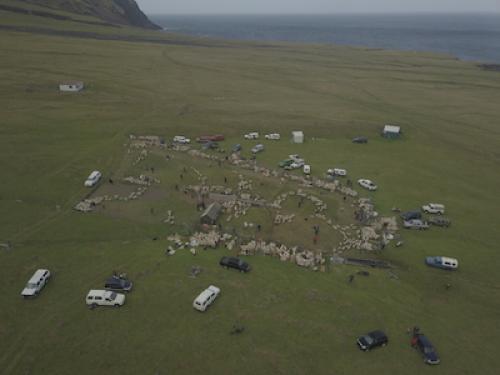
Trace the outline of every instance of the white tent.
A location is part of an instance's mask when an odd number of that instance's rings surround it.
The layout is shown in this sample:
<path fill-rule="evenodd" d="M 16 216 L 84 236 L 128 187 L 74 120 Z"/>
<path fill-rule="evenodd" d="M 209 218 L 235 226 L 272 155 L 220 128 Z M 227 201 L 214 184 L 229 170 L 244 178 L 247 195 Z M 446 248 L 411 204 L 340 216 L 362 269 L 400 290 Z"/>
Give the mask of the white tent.
<path fill-rule="evenodd" d="M 303 143 L 304 141 L 304 135 L 303 131 L 292 131 L 292 139 L 293 143 Z"/>

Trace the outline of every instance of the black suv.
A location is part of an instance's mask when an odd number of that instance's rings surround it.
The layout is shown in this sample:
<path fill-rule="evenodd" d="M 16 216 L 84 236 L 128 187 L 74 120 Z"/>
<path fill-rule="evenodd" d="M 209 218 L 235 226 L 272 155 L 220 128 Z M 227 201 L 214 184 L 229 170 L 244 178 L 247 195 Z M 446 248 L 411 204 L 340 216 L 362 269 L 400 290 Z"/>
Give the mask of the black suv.
<path fill-rule="evenodd" d="M 415 210 L 413 211 L 409 211 L 405 212 L 400 215 L 403 220 L 406 221 L 412 220 L 415 219 L 421 219 L 422 217 L 422 215 L 420 211 Z"/>
<path fill-rule="evenodd" d="M 363 144 L 368 143 L 368 139 L 366 137 L 360 136 L 361 137 L 356 137 L 352 139 L 353 144 L 354 143 Z"/>
<path fill-rule="evenodd" d="M 234 268 L 242 272 L 249 272 L 251 269 L 250 265 L 246 262 L 238 258 L 234 257 L 224 257 L 220 260 L 219 264 L 224 267 L 227 268 Z"/>
<path fill-rule="evenodd" d="M 114 290 L 126 292 L 130 292 L 132 288 L 133 285 L 131 281 L 129 281 L 126 277 L 122 276 L 113 276 L 107 280 L 105 284 L 105 289 L 112 290 Z"/>
<path fill-rule="evenodd" d="M 412 340 L 412 344 L 421 352 L 424 357 L 424 363 L 432 365 L 436 365 L 440 363 L 440 360 L 438 354 L 429 340 L 425 335 L 421 334 L 417 334 Z"/>
<path fill-rule="evenodd" d="M 376 347 L 381 346 L 385 346 L 388 342 L 388 338 L 384 332 L 377 330 L 362 336 L 357 339 L 357 343 L 361 350 L 367 351 Z"/>

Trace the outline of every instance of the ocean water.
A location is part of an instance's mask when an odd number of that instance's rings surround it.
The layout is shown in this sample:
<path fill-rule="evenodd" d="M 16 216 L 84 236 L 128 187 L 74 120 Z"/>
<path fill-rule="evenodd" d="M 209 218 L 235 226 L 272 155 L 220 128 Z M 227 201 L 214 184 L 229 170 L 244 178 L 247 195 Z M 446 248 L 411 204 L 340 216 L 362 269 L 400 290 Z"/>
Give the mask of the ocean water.
<path fill-rule="evenodd" d="M 202 37 L 211 37 L 240 40 L 279 41 L 325 43 L 381 48 L 397 50 L 428 51 L 447 53 L 464 60 L 469 60 L 494 63 L 500 63 L 500 14 L 392 14 L 388 15 L 151 15 L 151 19 L 168 31 Z"/>

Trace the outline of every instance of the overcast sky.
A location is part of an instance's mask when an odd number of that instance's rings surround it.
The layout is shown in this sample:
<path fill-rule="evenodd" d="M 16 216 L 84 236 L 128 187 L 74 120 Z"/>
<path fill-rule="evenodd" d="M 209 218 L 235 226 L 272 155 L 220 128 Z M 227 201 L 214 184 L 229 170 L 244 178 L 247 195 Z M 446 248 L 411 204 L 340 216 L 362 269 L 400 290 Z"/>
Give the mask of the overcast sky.
<path fill-rule="evenodd" d="M 357 12 L 361 13 L 384 12 L 494 12 L 500 12 L 500 0 L 136 0 L 143 11 L 148 14 L 163 13 L 168 14 L 181 13 L 231 13 L 235 14 L 242 13 L 269 13 L 273 14 L 280 13 L 336 13 Z"/>

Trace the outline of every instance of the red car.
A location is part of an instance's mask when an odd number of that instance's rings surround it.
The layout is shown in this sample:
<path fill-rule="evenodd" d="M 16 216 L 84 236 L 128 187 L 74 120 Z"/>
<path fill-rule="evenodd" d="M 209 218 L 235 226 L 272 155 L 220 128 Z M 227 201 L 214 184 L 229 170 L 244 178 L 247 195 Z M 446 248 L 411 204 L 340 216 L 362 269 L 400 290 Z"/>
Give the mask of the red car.
<path fill-rule="evenodd" d="M 215 135 L 207 135 L 201 136 L 196 140 L 200 143 L 213 142 L 224 141 L 225 138 L 224 135 L 217 134 Z"/>

